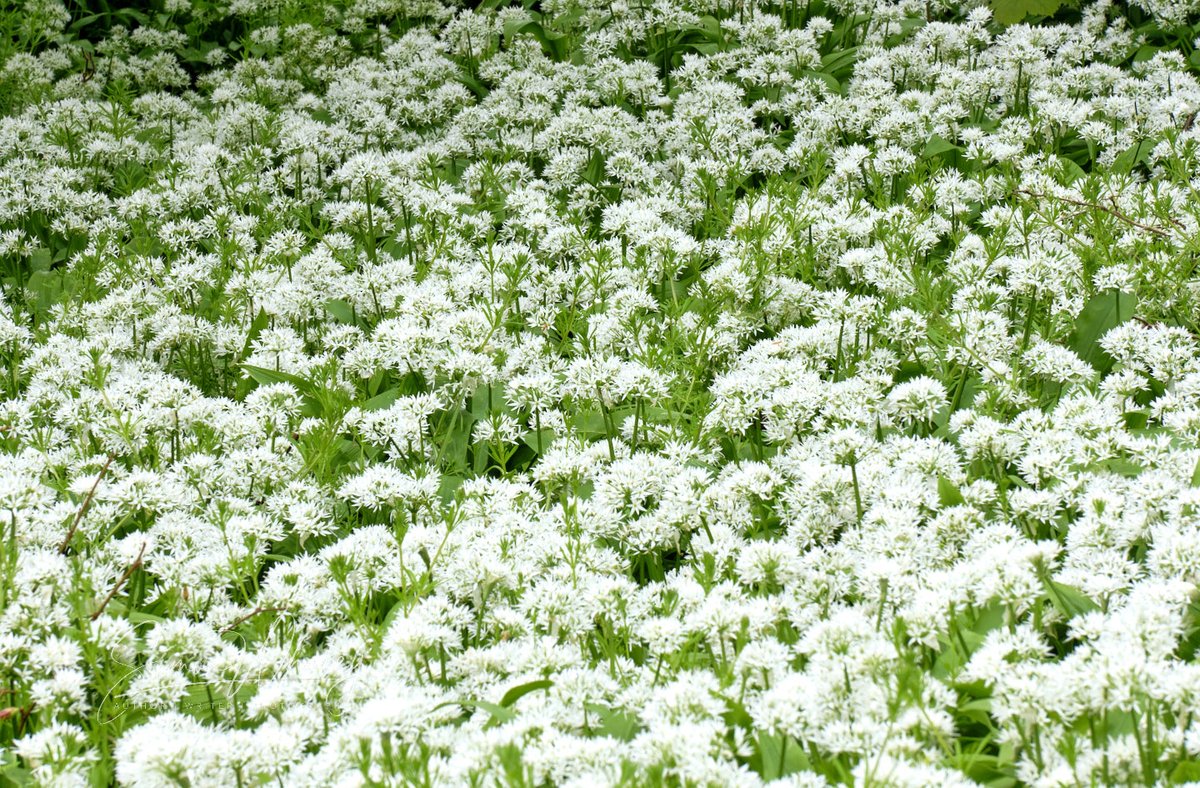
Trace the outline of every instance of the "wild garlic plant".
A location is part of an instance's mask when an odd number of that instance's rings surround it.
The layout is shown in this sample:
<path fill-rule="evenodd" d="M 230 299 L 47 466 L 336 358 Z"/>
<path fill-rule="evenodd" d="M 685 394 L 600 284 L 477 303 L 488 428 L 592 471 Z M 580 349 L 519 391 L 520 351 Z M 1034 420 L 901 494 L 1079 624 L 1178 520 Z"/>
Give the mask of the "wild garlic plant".
<path fill-rule="evenodd" d="M 161 0 L 135 7 L 25 0 L 0 13 L 0 771 L 12 784 L 168 786 L 345 785 L 1152 785 L 1200 781 L 1200 102 L 1198 0 L 1082 0 L 1073 4 L 954 0 L 558 0 L 464 4 L 441 0 Z"/>

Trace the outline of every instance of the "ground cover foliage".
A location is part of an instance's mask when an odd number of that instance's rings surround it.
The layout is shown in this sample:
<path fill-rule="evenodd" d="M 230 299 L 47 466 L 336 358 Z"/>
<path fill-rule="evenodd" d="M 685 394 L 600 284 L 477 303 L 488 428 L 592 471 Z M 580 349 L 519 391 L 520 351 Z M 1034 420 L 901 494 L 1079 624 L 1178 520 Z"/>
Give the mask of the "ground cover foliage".
<path fill-rule="evenodd" d="M 0 773 L 9 783 L 167 785 L 1065 785 L 1181 783 L 1200 779 L 1200 447 L 1200 222 L 1196 0 L 1076 3 L 924 0 L 569 0 L 462 7 L 437 0 L 172 0 L 134 8 L 34 0 L 0 14 L 0 526 Z"/>

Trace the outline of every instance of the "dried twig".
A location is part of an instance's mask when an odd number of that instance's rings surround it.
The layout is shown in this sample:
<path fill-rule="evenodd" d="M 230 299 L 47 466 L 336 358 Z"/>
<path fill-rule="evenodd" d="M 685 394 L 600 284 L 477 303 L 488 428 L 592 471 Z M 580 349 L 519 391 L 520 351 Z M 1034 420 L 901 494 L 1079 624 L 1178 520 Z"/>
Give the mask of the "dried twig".
<path fill-rule="evenodd" d="M 142 566 L 142 560 L 146 546 L 146 542 L 143 542 L 136 558 L 124 571 L 95 612 L 91 613 L 91 621 L 98 619 L 106 607 L 133 573 L 135 571 Z"/>
<path fill-rule="evenodd" d="M 95 495 L 98 487 L 114 460 L 114 455 L 110 454 L 105 464 L 102 468 L 92 486 L 86 495 L 80 507 L 68 532 L 59 547 L 60 554 L 66 554 L 72 540 Z"/>
<path fill-rule="evenodd" d="M 226 627 L 221 630 L 222 634 L 232 631 L 242 624 L 254 617 L 262 613 L 271 612 L 285 612 L 286 608 L 276 607 L 256 607 L 253 611 L 240 617 Z"/>
<path fill-rule="evenodd" d="M 1151 225 L 1136 221 L 1115 207 L 1111 207 L 1098 203 L 1057 195 L 1042 193 L 1022 188 L 1017 191 L 1035 199 L 1053 199 L 1077 206 L 1102 211 L 1136 228 L 1164 237 L 1169 237 L 1170 232 L 1158 225 Z"/>
<path fill-rule="evenodd" d="M 22 707 L 9 707 L 0 709 L 0 722 L 15 716 L 17 717 L 16 727 L 18 736 L 22 734 L 34 707 L 32 703 Z"/>

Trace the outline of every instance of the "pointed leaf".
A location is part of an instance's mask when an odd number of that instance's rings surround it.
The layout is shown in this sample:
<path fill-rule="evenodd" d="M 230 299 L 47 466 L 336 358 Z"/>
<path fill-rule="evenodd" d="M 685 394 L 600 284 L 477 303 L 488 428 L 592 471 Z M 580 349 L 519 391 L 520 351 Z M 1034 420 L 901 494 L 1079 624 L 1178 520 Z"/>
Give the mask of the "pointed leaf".
<path fill-rule="evenodd" d="M 507 708 L 511 706 L 522 697 L 533 692 L 546 689 L 552 686 L 553 682 L 547 679 L 541 679 L 528 682 L 509 689 L 501 699 L 500 705 Z"/>

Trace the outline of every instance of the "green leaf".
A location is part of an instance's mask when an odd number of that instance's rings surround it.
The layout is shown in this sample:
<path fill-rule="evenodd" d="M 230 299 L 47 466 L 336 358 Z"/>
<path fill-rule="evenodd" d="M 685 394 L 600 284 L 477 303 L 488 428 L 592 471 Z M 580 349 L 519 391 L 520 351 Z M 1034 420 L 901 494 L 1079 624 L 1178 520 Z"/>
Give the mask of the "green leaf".
<path fill-rule="evenodd" d="M 1196 466 L 1193 471 L 1190 482 L 1192 487 L 1200 487 L 1200 460 L 1198 460 Z"/>
<path fill-rule="evenodd" d="M 1129 410 L 1122 413 L 1122 418 L 1127 429 L 1132 430 L 1142 430 L 1146 429 L 1149 415 L 1147 411 L 1143 410 Z"/>
<path fill-rule="evenodd" d="M 458 76 L 458 80 L 478 97 L 482 99 L 487 96 L 490 91 L 481 81 L 470 75 L 465 73 Z"/>
<path fill-rule="evenodd" d="M 1171 784 L 1178 784 L 1195 782 L 1200 781 L 1200 762 L 1193 760 L 1187 760 L 1178 763 L 1169 776 L 1167 781 Z"/>
<path fill-rule="evenodd" d="M 991 712 L 993 703 L 992 697 L 975 699 L 964 703 L 959 706 L 959 711 L 970 711 L 981 710 L 987 712 Z"/>
<path fill-rule="evenodd" d="M 575 431 L 587 435 L 605 435 L 607 429 L 603 414 L 599 411 L 581 411 L 574 414 L 572 420 Z"/>
<path fill-rule="evenodd" d="M 840 81 L 851 74 L 858 55 L 858 47 L 845 47 L 822 57 L 820 72 L 833 76 Z"/>
<path fill-rule="evenodd" d="M 1063 0 L 990 0 L 989 5 L 992 9 L 995 21 L 1004 25 L 1012 25 L 1022 22 L 1029 16 L 1052 16 L 1067 3 Z"/>
<path fill-rule="evenodd" d="M 504 26 L 504 34 L 507 39 L 511 39 L 517 35 L 526 34 L 532 35 L 542 46 L 544 53 L 553 60 L 561 61 L 566 59 L 568 53 L 568 41 L 565 35 L 547 31 L 540 23 L 532 20 L 518 18 L 509 21 Z"/>
<path fill-rule="evenodd" d="M 1086 173 L 1082 166 L 1077 162 L 1069 158 L 1061 157 L 1060 160 L 1063 166 L 1066 179 L 1066 183 L 1070 184 L 1086 178 Z"/>
<path fill-rule="evenodd" d="M 842 86 L 838 79 L 830 74 L 823 72 L 808 70 L 801 71 L 801 76 L 823 83 L 828 88 L 831 93 L 838 94 L 842 94 Z"/>
<path fill-rule="evenodd" d="M 312 384 L 304 378 L 290 373 L 244 364 L 240 367 L 246 372 L 248 376 L 261 385 L 287 382 L 295 386 L 300 393 L 307 394 L 311 392 Z"/>
<path fill-rule="evenodd" d="M 965 500 L 959 488 L 951 481 L 943 476 L 938 476 L 938 490 L 939 500 L 942 507 L 950 507 L 964 504 Z"/>
<path fill-rule="evenodd" d="M 48 271 L 51 267 L 53 259 L 51 251 L 44 246 L 33 251 L 28 258 L 30 268 L 34 271 Z"/>
<path fill-rule="evenodd" d="M 241 353 L 241 359 L 249 356 L 254 343 L 258 338 L 263 330 L 269 325 L 270 319 L 269 315 L 261 308 L 258 313 L 252 321 L 247 332 L 246 340 Z"/>
<path fill-rule="evenodd" d="M 621 741 L 631 741 L 636 735 L 639 729 L 639 724 L 636 716 L 617 710 L 593 703 L 585 703 L 585 708 L 589 713 L 594 714 L 600 719 L 600 725 L 596 727 L 596 733 Z"/>
<path fill-rule="evenodd" d="M 491 715 L 491 719 L 484 725 L 485 728 L 492 727 L 515 719 L 516 713 L 510 709 L 497 704 L 485 701 L 462 701 L 461 705 L 482 709 L 486 711 Z"/>
<path fill-rule="evenodd" d="M 393 604 L 385 615 L 382 622 L 380 631 L 386 633 L 390 628 L 395 619 L 403 612 L 405 608 L 406 600 L 400 599 Z"/>
<path fill-rule="evenodd" d="M 470 405 L 470 413 L 477 420 L 483 420 L 489 417 L 493 410 L 499 412 L 509 412 L 505 395 L 503 384 L 497 383 L 490 385 L 480 385 L 473 394 Z"/>
<path fill-rule="evenodd" d="M 7 765 L 0 769 L 0 777 L 3 777 L 6 784 L 15 785 L 28 785 L 33 783 L 32 772 L 19 766 L 15 762 Z"/>
<path fill-rule="evenodd" d="M 1127 478 L 1134 478 L 1140 475 L 1145 468 L 1129 460 L 1121 458 L 1110 458 L 1101 461 L 1095 465 L 1100 468 Z"/>
<path fill-rule="evenodd" d="M 49 270 L 35 270 L 30 276 L 26 285 L 33 295 L 40 310 L 44 311 L 57 302 L 58 298 L 62 293 L 62 280 L 60 274 Z"/>
<path fill-rule="evenodd" d="M 360 408 L 365 411 L 381 410 L 389 407 L 399 399 L 400 395 L 400 388 L 391 388 L 372 397 L 361 404 Z"/>
<path fill-rule="evenodd" d="M 990 724 L 990 715 L 993 701 L 991 697 L 975 698 L 960 704 L 958 708 L 959 715 L 968 719 L 975 723 L 986 725 Z"/>
<path fill-rule="evenodd" d="M 593 185 L 597 185 L 604 179 L 606 172 L 606 160 L 603 154 L 598 150 L 593 152 L 584 173 L 584 179 Z"/>
<path fill-rule="evenodd" d="M 929 159 L 944 153 L 963 150 L 960 146 L 937 135 L 931 135 L 922 154 L 922 158 Z"/>
<path fill-rule="evenodd" d="M 549 447 L 556 436 L 553 430 L 546 427 L 539 431 L 528 431 L 522 437 L 522 442 L 536 453 L 539 451 L 539 436 L 542 450 Z"/>
<path fill-rule="evenodd" d="M 776 780 L 790 774 L 811 770 L 811 764 L 802 746 L 793 738 L 789 736 L 776 735 L 760 732 L 757 740 L 758 750 L 762 765 L 762 777 L 766 780 Z"/>
<path fill-rule="evenodd" d="M 1045 582 L 1050 600 L 1054 607 L 1068 619 L 1099 609 L 1099 606 L 1075 587 L 1060 583 L 1046 578 Z"/>
<path fill-rule="evenodd" d="M 1098 342 L 1109 330 L 1133 318 L 1137 304 L 1136 297 L 1114 289 L 1110 289 L 1097 294 L 1086 305 L 1076 320 L 1072 347 L 1080 357 L 1104 374 L 1113 366 L 1114 360 L 1103 351 Z"/>
<path fill-rule="evenodd" d="M 508 690 L 500 701 L 500 705 L 506 708 L 511 707 L 518 700 L 526 695 L 536 691 L 547 689 L 553 685 L 553 681 L 546 679 L 527 682 L 519 685 Z"/>
<path fill-rule="evenodd" d="M 457 490 L 463 483 L 463 477 L 459 475 L 443 475 L 441 481 L 439 492 L 440 499 L 444 505 L 449 505 L 454 501 L 454 497 Z"/>
<path fill-rule="evenodd" d="M 1111 168 L 1113 172 L 1120 174 L 1127 174 L 1133 171 L 1137 166 L 1146 162 L 1157 144 L 1157 140 L 1153 138 L 1141 140 L 1118 155 Z"/>
<path fill-rule="evenodd" d="M 325 308 L 328 313 L 340 322 L 350 325 L 358 324 L 357 317 L 353 306 L 344 300 L 336 299 L 331 299 L 325 303 Z"/>

